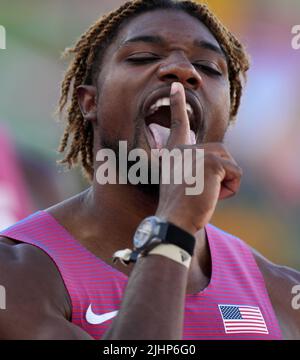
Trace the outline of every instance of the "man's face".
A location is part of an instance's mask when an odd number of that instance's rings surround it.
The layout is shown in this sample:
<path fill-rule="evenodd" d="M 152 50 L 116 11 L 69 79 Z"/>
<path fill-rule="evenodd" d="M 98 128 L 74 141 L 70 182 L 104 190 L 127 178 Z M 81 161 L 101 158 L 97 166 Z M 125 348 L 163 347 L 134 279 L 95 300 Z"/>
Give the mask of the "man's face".
<path fill-rule="evenodd" d="M 158 98 L 169 97 L 171 82 L 180 81 L 186 89 L 187 100 L 193 109 L 193 113 L 190 117 L 191 127 L 197 134 L 197 142 L 209 142 L 222 141 L 229 122 L 230 104 L 230 98 L 227 63 L 218 43 L 208 29 L 198 20 L 182 11 L 170 10 L 156 10 L 139 15 L 121 28 L 116 38 L 106 51 L 97 83 L 99 94 L 97 106 L 97 116 L 99 133 L 94 136 L 100 140 L 100 145 L 104 144 L 117 146 L 119 140 L 127 140 L 129 150 L 133 147 L 138 147 L 148 151 L 154 146 L 148 126 L 153 122 L 168 128 L 170 124 L 170 107 L 162 106 L 153 114 L 149 116 L 149 108 Z"/>

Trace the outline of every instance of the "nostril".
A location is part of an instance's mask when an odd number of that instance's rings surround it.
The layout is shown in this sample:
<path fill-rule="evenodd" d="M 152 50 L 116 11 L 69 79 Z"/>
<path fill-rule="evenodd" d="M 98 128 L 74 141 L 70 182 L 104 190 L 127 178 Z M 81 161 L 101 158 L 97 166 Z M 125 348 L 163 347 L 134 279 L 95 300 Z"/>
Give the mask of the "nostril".
<path fill-rule="evenodd" d="M 164 79 L 168 79 L 178 81 L 179 80 L 177 76 L 174 74 L 166 74 L 165 76 L 164 74 Z"/>
<path fill-rule="evenodd" d="M 188 83 L 193 86 L 196 86 L 198 84 L 198 80 L 195 78 L 190 78 L 187 80 L 187 84 Z"/>

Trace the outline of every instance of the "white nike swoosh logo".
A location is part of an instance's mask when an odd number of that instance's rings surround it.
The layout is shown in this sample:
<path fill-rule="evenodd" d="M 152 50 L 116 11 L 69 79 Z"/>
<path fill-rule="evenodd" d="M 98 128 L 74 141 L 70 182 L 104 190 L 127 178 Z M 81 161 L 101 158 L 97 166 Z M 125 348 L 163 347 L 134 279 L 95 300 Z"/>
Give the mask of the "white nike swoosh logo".
<path fill-rule="evenodd" d="M 92 304 L 90 304 L 87 310 L 86 315 L 86 321 L 90 324 L 91 324 L 95 325 L 100 324 L 116 316 L 118 312 L 117 310 L 99 315 L 94 313 L 92 309 Z"/>

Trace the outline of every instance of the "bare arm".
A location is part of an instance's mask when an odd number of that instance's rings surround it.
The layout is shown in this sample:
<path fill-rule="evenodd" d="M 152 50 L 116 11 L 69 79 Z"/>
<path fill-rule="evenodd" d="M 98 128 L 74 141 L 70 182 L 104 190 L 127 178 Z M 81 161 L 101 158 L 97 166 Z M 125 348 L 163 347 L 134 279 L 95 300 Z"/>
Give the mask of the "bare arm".
<path fill-rule="evenodd" d="M 284 339 L 300 339 L 300 272 L 294 269 L 284 266 L 277 265 L 268 260 L 255 250 L 253 250 L 254 257 L 263 275 L 268 293 L 281 329 Z"/>
<path fill-rule="evenodd" d="M 5 288 L 6 302 L 6 309 L 0 309 L 0 339 L 5 340 L 32 339 L 92 339 L 88 334 L 78 327 L 73 324 L 67 319 L 69 306 L 67 296 L 62 281 L 56 268 L 51 259 L 44 253 L 40 250 L 30 245 L 24 244 L 15 244 L 9 240 L 5 239 L 0 239 L 0 284 Z"/>
<path fill-rule="evenodd" d="M 186 290 L 188 270 L 187 268 L 167 258 L 157 255 L 151 255 L 147 257 L 139 259 L 131 273 L 124 296 L 120 310 L 111 327 L 102 338 L 107 340 L 120 339 L 160 339 L 177 340 L 182 338 L 182 333 L 184 310 L 184 305 Z"/>

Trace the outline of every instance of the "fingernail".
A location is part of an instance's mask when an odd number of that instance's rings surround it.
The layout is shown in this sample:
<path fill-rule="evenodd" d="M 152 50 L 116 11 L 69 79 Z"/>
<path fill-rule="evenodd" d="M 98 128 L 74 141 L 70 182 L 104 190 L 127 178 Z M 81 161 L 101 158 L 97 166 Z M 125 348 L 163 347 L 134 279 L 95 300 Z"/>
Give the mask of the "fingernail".
<path fill-rule="evenodd" d="M 171 90 L 170 94 L 172 95 L 176 94 L 179 90 L 179 83 L 175 82 L 173 82 L 171 86 Z"/>

